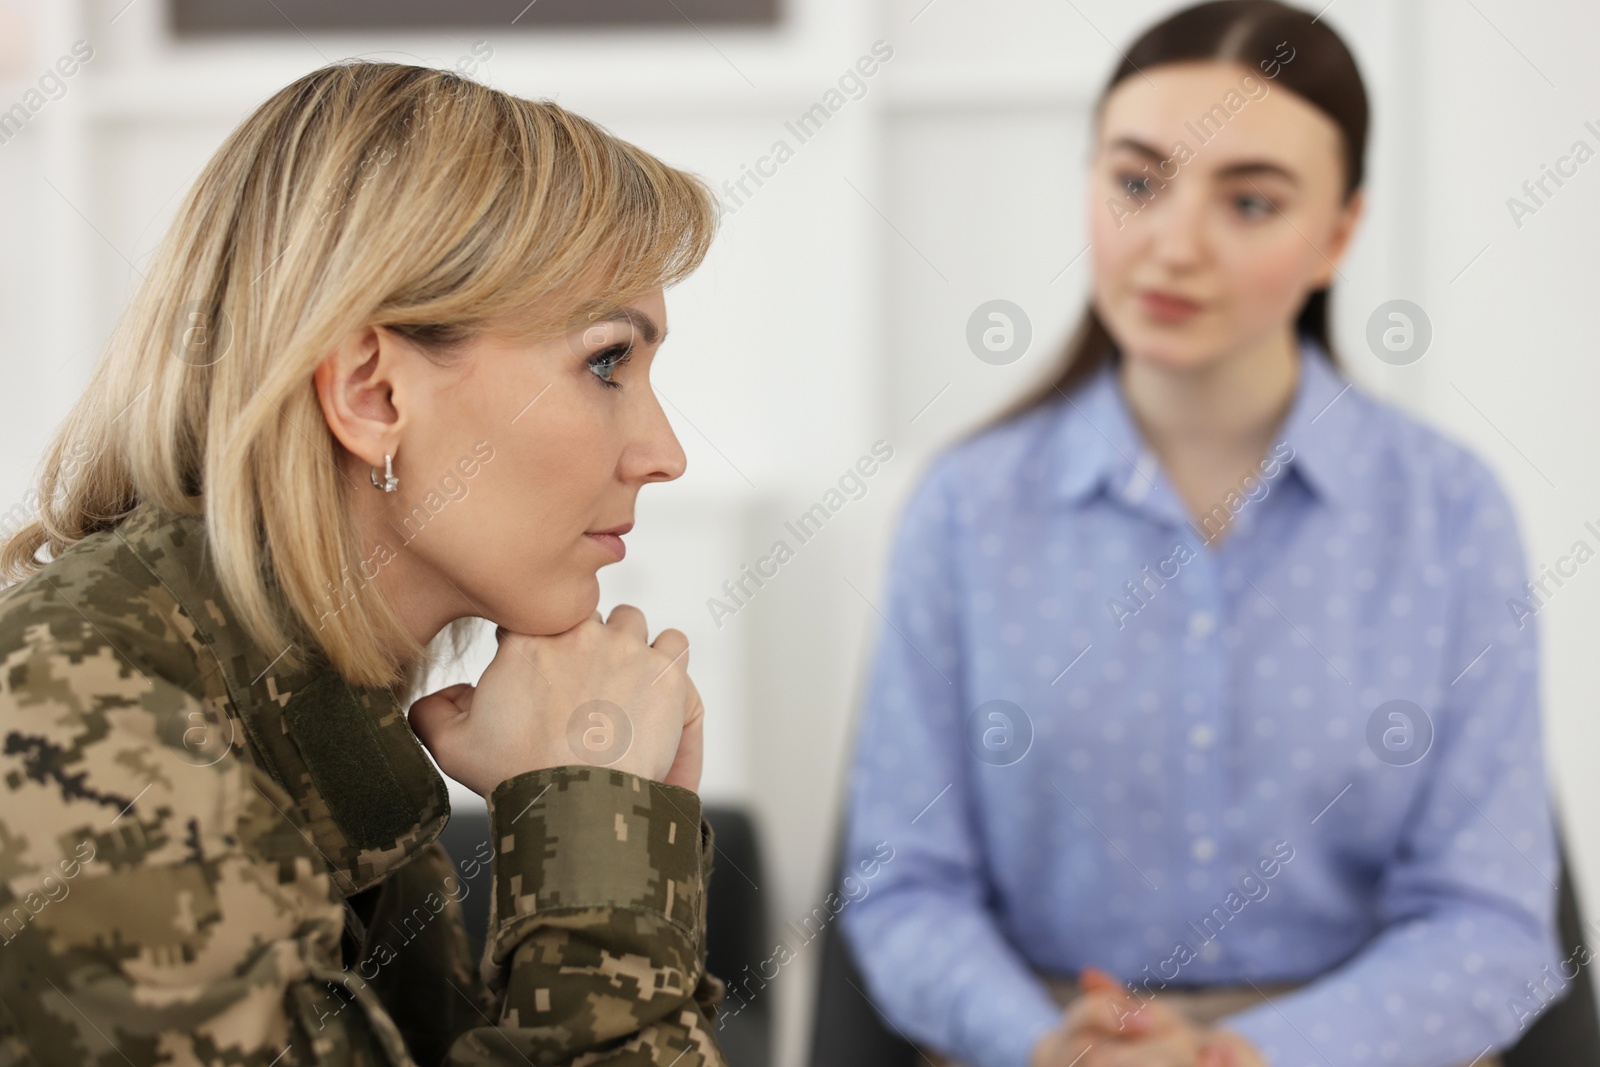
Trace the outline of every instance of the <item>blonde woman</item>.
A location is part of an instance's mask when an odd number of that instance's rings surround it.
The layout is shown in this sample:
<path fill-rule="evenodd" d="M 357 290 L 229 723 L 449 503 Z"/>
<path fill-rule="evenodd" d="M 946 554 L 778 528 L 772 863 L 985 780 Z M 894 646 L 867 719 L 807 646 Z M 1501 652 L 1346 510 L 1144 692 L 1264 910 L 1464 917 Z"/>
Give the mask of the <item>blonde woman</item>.
<path fill-rule="evenodd" d="M 0 560 L 14 583 L 0 600 L 0 1061 L 48 1064 L 721 1064 L 712 1021 L 722 985 L 704 971 L 704 898 L 711 849 L 697 795 L 701 714 L 682 632 L 664 629 L 652 642 L 636 608 L 598 615 L 596 569 L 620 559 L 640 487 L 681 476 L 686 460 L 648 384 L 648 370 L 667 329 L 662 292 L 702 261 L 714 226 L 714 202 L 699 182 L 555 105 L 514 98 L 442 71 L 365 61 L 322 68 L 273 95 L 232 134 L 199 176 L 92 381 L 43 462 L 36 517 L 6 540 Z M 466 880 L 435 841 L 450 815 L 445 785 L 423 747 L 447 774 L 487 797 L 493 833 L 494 898 L 484 959 L 470 959 L 459 904 Z M 499 650 L 477 686 L 455 685 L 405 706 L 444 630 L 457 645 L 475 617 L 498 623 Z M 568 740 L 599 729 L 604 756 Z"/>

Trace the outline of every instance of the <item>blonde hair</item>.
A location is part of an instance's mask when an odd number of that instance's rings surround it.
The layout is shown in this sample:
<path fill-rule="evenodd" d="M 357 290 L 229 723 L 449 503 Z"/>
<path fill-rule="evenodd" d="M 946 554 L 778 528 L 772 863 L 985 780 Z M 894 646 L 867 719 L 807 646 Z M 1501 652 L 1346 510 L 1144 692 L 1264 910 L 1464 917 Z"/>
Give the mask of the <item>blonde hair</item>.
<path fill-rule="evenodd" d="M 88 386 L 45 454 L 38 477 L 38 513 L 0 545 L 0 573 L 15 581 L 40 568 L 40 547 L 54 555 L 93 532 L 114 527 L 141 501 L 204 518 L 212 555 L 227 597 L 255 643 L 274 652 L 292 643 L 285 662 L 302 663 L 300 642 L 311 642 L 354 684 L 408 688 L 430 659 L 381 596 L 359 596 L 329 615 L 325 605 L 360 566 L 363 552 L 343 494 L 376 491 L 365 481 L 348 485 L 313 386 L 313 370 L 341 339 L 366 324 L 388 327 L 441 361 L 485 328 L 531 338 L 559 336 L 587 309 L 610 306 L 679 281 L 701 263 L 716 227 L 715 199 L 698 180 L 553 103 L 517 98 L 446 71 L 385 62 L 351 61 L 325 66 L 278 91 L 231 133 L 189 191 Z M 457 652 L 473 620 L 457 620 L 449 632 Z"/>

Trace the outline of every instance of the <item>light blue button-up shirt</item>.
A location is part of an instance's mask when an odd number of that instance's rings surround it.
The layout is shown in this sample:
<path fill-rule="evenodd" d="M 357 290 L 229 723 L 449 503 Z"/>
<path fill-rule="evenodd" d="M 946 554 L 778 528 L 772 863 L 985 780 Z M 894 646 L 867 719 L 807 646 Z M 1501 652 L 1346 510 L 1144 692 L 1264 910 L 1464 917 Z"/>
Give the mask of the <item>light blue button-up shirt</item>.
<path fill-rule="evenodd" d="M 939 454 L 907 505 L 894 546 L 853 770 L 846 850 L 847 871 L 891 853 L 839 915 L 878 1009 L 908 1036 L 980 1067 L 1019 1067 L 1060 1014 L 1034 971 L 1071 975 L 1092 964 L 1149 995 L 1167 987 L 1306 981 L 1303 989 L 1226 1019 L 1277 1067 L 1444 1067 L 1512 1043 L 1563 981 L 1553 919 L 1558 869 L 1541 747 L 1536 634 L 1515 518 L 1495 478 L 1463 448 L 1347 384 L 1307 339 L 1291 410 L 1260 471 L 1222 501 L 1232 528 L 1193 519 L 1138 433 L 1110 368 L 1078 392 Z"/>

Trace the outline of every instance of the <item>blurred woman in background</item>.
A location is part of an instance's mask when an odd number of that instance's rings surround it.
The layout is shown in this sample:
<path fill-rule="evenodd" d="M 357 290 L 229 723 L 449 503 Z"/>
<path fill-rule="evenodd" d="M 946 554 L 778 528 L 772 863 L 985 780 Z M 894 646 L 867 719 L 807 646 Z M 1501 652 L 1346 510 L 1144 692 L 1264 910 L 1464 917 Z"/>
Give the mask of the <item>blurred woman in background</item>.
<path fill-rule="evenodd" d="M 1354 59 L 1326 22 L 1272 0 L 1225 0 L 1183 9 L 1129 47 L 1099 103 L 1088 199 L 1093 299 L 1059 373 L 994 425 L 938 456 L 910 501 L 898 535 L 854 766 L 845 861 L 852 868 L 881 840 L 895 848 L 872 893 L 840 918 L 875 1003 L 891 1022 L 928 1049 L 976 1067 L 1238 1064 L 1425 1067 L 1490 1062 L 1541 1007 L 1523 986 L 1558 958 L 1553 928 L 1555 851 L 1541 750 L 1535 630 L 1506 611 L 1524 576 L 1523 554 L 1507 497 L 1478 459 L 1343 379 L 1328 334 L 1328 292 L 1360 217 L 1369 106 Z"/>

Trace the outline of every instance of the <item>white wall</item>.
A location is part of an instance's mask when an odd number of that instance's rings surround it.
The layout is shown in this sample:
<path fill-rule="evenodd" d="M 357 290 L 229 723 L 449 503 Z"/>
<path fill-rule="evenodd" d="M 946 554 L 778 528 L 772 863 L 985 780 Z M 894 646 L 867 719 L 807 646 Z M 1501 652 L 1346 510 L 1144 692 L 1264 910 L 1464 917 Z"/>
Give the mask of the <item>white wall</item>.
<path fill-rule="evenodd" d="M 900 501 L 926 455 L 1044 373 L 1083 300 L 1087 266 L 1080 206 L 1089 106 L 1120 45 L 1173 4 L 1103 0 L 790 0 L 788 23 L 777 33 L 680 30 L 614 37 L 496 30 L 394 37 L 284 34 L 245 45 L 176 46 L 164 38 L 161 0 L 46 3 L 0 2 L 0 108 L 8 107 L 77 38 L 90 40 L 97 55 L 0 155 L 0 311 L 8 328 L 8 387 L 0 398 L 0 508 L 21 499 L 44 441 L 77 392 L 185 187 L 225 133 L 270 92 L 325 61 L 356 54 L 448 65 L 485 39 L 495 50 L 482 78 L 507 92 L 552 96 L 719 185 L 787 139 L 796 154 L 728 219 L 707 267 L 668 298 L 673 336 L 654 373 L 691 464 L 682 482 L 644 492 L 627 563 L 604 572 L 607 597 L 641 604 L 654 625 L 685 628 L 711 717 L 706 795 L 750 803 L 765 830 L 768 903 L 776 923 L 806 914 L 825 894 L 847 740 L 874 622 L 884 546 Z M 1503 201 L 1580 137 L 1599 149 L 1600 77 L 1592 61 L 1600 13 L 1582 0 L 1338 0 L 1323 16 L 1353 40 L 1375 102 L 1370 215 L 1335 299 L 1341 349 L 1357 377 L 1478 448 L 1512 486 L 1535 562 L 1553 562 L 1600 512 L 1589 474 L 1600 431 L 1585 410 L 1600 378 L 1587 319 L 1600 223 L 1600 160 L 1589 164 L 1518 230 Z M 1600 686 L 1600 660 L 1585 648 L 1600 630 L 1600 563 L 1572 578 L 1544 612 L 1550 751 L 1590 914 L 1600 915 L 1600 787 L 1585 766 L 1600 742 L 1588 711 Z M 746 608 L 716 627 L 704 603 L 881 438 L 896 457 Z M 1381 365 L 1363 344 L 1366 314 L 1393 296 L 1419 302 L 1434 322 L 1433 350 L 1409 368 Z M 963 343 L 967 314 L 994 296 L 1021 304 L 1036 329 L 1029 356 L 1005 368 L 979 363 Z M 786 128 L 881 38 L 895 55 L 816 137 L 801 145 Z M 802 953 L 779 986 L 785 1064 L 805 1047 L 815 952 Z"/>
<path fill-rule="evenodd" d="M 1600 280 L 1600 158 L 1584 165 L 1532 216 L 1515 223 L 1506 202 L 1581 139 L 1600 153 L 1600 70 L 1592 60 L 1600 33 L 1600 6 L 1590 3 L 1524 5 L 1428 1 L 1411 57 L 1419 68 L 1414 172 L 1395 179 L 1414 183 L 1416 257 L 1406 281 L 1435 324 L 1437 349 L 1417 365 L 1424 415 L 1475 446 L 1507 482 L 1521 513 L 1531 567 L 1554 566 L 1580 537 L 1600 548 L 1583 523 L 1600 519 L 1600 484 L 1594 462 L 1600 435 L 1593 404 L 1600 393 L 1600 350 L 1594 326 L 1595 292 Z M 1593 648 L 1600 637 L 1600 574 L 1591 563 L 1558 589 L 1538 616 L 1545 642 L 1547 744 L 1588 919 L 1600 918 L 1600 783 L 1592 766 L 1600 747 L 1600 659 Z"/>

